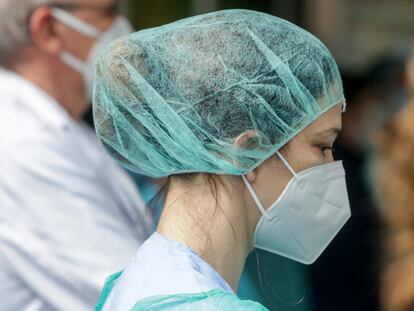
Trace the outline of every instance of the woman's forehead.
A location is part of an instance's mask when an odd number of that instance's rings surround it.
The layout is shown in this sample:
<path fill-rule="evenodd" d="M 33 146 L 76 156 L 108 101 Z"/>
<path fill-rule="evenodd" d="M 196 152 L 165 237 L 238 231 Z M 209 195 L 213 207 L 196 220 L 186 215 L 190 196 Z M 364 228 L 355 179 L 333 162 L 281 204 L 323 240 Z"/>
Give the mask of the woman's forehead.
<path fill-rule="evenodd" d="M 343 105 L 338 105 L 325 113 L 306 128 L 304 129 L 304 133 L 308 134 L 317 135 L 337 135 L 341 131 L 342 127 L 342 115 Z"/>

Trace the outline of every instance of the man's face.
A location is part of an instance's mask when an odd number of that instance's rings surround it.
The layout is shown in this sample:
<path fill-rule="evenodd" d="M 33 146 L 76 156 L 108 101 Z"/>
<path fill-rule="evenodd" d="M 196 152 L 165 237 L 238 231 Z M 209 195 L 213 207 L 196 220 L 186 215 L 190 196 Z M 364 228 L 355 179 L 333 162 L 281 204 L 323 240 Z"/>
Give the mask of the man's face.
<path fill-rule="evenodd" d="M 111 25 L 118 14 L 119 0 L 77 0 L 75 1 L 68 1 L 67 4 L 59 5 L 57 6 L 67 11 L 71 14 L 103 31 L 107 30 Z M 82 60 L 86 60 L 91 49 L 96 39 L 88 37 L 65 25 L 56 21 L 55 29 L 57 34 L 62 38 L 63 46 L 62 48 L 66 51 L 72 54 Z"/>

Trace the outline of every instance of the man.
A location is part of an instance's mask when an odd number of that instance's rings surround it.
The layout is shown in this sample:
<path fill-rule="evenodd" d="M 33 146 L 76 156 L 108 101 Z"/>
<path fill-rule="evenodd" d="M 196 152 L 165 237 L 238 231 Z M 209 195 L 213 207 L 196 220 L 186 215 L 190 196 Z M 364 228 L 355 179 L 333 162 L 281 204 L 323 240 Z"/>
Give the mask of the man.
<path fill-rule="evenodd" d="M 0 311 L 31 310 L 91 310 L 96 303 L 106 276 L 123 268 L 140 244 L 150 233 L 151 221 L 139 196 L 129 178 L 102 150 L 92 130 L 81 121 L 91 99 L 93 74 L 91 70 L 94 56 L 107 42 L 129 31 L 128 23 L 117 13 L 118 2 L 111 0 L 66 0 L 58 1 L 36 0 L 1 0 L 0 5 L 0 126 Z"/>

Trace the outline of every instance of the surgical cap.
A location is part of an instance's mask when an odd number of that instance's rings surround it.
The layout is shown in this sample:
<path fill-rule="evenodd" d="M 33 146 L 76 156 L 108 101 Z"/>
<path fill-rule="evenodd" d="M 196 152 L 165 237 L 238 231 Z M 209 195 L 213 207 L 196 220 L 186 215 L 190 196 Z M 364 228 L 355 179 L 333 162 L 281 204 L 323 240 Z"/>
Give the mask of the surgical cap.
<path fill-rule="evenodd" d="M 342 82 L 336 63 L 327 48 L 314 36 L 302 29 L 284 20 L 267 14 L 246 10 L 226 10 L 189 18 L 159 27 L 140 31 L 115 41 L 102 51 L 95 65 L 94 117 L 97 134 L 105 148 L 125 167 L 135 172 L 152 177 L 162 177 L 177 174 L 201 172 L 206 173 L 240 175 L 246 173 L 259 165 L 325 112 L 344 100 Z M 246 144 L 239 144 L 238 139 L 244 132 L 254 135 Z"/>

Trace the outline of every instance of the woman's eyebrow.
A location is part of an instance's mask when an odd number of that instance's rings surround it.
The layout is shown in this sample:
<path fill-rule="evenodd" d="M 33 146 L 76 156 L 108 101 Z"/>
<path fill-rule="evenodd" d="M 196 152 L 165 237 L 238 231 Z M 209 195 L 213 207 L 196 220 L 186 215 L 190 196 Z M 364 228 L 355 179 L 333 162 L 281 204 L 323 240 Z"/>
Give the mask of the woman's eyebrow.
<path fill-rule="evenodd" d="M 312 136 L 316 137 L 325 136 L 330 136 L 334 135 L 335 137 L 336 138 L 339 134 L 341 132 L 342 128 L 336 127 L 335 128 L 331 128 L 326 130 L 324 130 L 317 132 Z"/>

